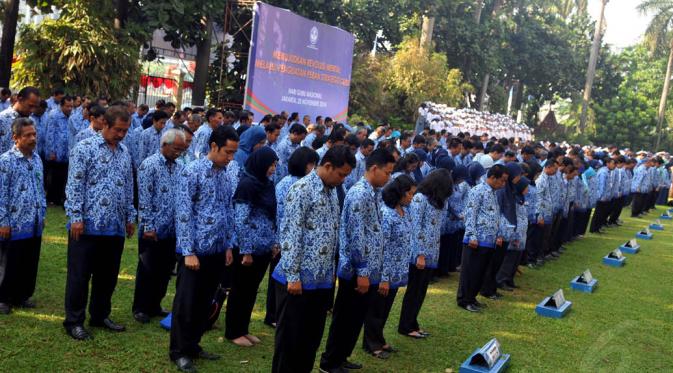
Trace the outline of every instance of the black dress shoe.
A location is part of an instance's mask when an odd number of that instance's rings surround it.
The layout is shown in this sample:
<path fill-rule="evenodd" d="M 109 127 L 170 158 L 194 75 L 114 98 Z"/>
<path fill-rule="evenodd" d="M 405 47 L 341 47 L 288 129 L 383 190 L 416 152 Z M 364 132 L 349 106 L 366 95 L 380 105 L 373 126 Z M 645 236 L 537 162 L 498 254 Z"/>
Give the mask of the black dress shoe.
<path fill-rule="evenodd" d="M 189 373 L 196 373 L 197 371 L 196 367 L 194 366 L 193 362 L 190 358 L 186 357 L 182 357 L 174 361 L 175 364 L 179 371 Z"/>
<path fill-rule="evenodd" d="M 163 308 L 158 314 L 157 316 L 165 318 L 166 317 L 172 312 Z"/>
<path fill-rule="evenodd" d="M 514 290 L 513 288 L 506 284 L 500 284 L 499 283 L 498 288 L 504 291 L 511 292 Z"/>
<path fill-rule="evenodd" d="M 207 352 L 203 350 L 201 350 L 198 354 L 197 358 L 201 359 L 215 361 L 213 360 L 218 360 L 222 357 L 219 355 Z"/>
<path fill-rule="evenodd" d="M 68 335 L 72 337 L 73 339 L 78 340 L 84 341 L 85 340 L 89 340 L 93 339 L 93 336 L 82 326 L 77 325 L 67 330 Z"/>
<path fill-rule="evenodd" d="M 484 309 L 488 307 L 488 305 L 475 300 L 476 301 L 472 304 L 481 309 Z"/>
<path fill-rule="evenodd" d="M 496 294 L 486 295 L 483 296 L 487 298 L 487 299 L 494 300 L 499 300 L 503 298 L 503 295 L 498 293 L 494 293 Z"/>
<path fill-rule="evenodd" d="M 151 320 L 150 316 L 142 312 L 137 312 L 133 314 L 134 319 L 140 323 L 145 324 L 149 323 Z"/>
<path fill-rule="evenodd" d="M 16 307 L 28 309 L 33 309 L 37 307 L 36 303 L 33 301 L 29 299 L 26 300 L 16 305 L 18 306 Z"/>
<path fill-rule="evenodd" d="M 346 362 L 342 364 L 342 368 L 344 368 L 348 370 L 357 370 L 362 369 L 363 365 L 357 363 L 351 362 L 347 360 Z"/>
<path fill-rule="evenodd" d="M 7 303 L 0 303 L 0 314 L 5 315 L 9 315 L 11 312 L 11 305 Z"/>
<path fill-rule="evenodd" d="M 118 332 L 122 332 L 126 330 L 126 328 L 122 325 L 116 323 L 108 318 L 100 322 L 90 321 L 90 326 L 95 327 L 101 327 L 111 331 Z"/>
<path fill-rule="evenodd" d="M 460 307 L 470 312 L 477 313 L 481 312 L 481 310 L 480 308 L 473 304 L 469 304 L 467 305 L 460 305 Z"/>

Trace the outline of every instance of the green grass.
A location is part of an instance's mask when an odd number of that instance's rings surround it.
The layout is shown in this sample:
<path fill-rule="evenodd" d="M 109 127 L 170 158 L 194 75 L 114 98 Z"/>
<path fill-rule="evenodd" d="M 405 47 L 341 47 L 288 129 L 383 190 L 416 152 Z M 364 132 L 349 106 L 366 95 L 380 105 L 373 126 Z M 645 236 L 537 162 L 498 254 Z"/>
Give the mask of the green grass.
<path fill-rule="evenodd" d="M 665 220 L 666 231 L 654 233 L 654 241 L 640 241 L 642 252 L 628 257 L 626 267 L 614 268 L 601 265 L 601 258 L 659 215 L 662 208 L 644 219 L 627 218 L 629 211 L 624 212 L 625 225 L 604 235 L 592 235 L 573 243 L 561 258 L 539 270 L 527 270 L 516 280 L 522 289 L 506 295 L 505 299 L 497 302 L 487 301 L 489 308 L 483 314 L 473 314 L 460 310 L 455 304 L 457 275 L 432 285 L 420 316 L 421 325 L 433 335 L 419 342 L 396 334 L 402 292 L 398 296 L 386 330 L 388 340 L 401 351 L 387 361 L 380 361 L 363 354 L 359 342 L 352 359 L 364 363 L 366 372 L 434 372 L 457 371 L 462 361 L 477 347 L 497 336 L 504 352 L 512 355 L 510 372 L 638 372 L 671 371 L 673 359 L 669 354 L 673 349 L 673 276 L 673 224 Z M 129 331 L 120 335 L 94 329 L 95 340 L 88 342 L 75 342 L 66 336 L 61 325 L 66 271 L 65 220 L 61 209 L 50 208 L 43 246 L 35 298 L 39 307 L 34 310 L 17 310 L 10 315 L 0 317 L 0 371 L 25 372 L 174 372 L 167 356 L 168 334 L 154 321 L 147 326 L 134 322 L 130 311 L 137 257 L 137 242 L 128 240 L 113 301 L 112 318 L 126 325 Z M 266 372 L 270 370 L 273 348 L 273 330 L 262 324 L 265 290 L 261 288 L 250 331 L 262 338 L 263 344 L 253 349 L 238 348 L 223 339 L 223 314 L 217 329 L 204 335 L 203 348 L 224 356 L 217 362 L 197 362 L 201 372 Z M 537 302 L 562 287 L 568 299 L 574 303 L 569 315 L 561 320 L 538 317 L 533 310 Z M 588 267 L 599 281 L 598 290 L 591 295 L 569 290 L 569 281 Z M 174 286 L 173 282 L 163 306 L 170 307 Z"/>

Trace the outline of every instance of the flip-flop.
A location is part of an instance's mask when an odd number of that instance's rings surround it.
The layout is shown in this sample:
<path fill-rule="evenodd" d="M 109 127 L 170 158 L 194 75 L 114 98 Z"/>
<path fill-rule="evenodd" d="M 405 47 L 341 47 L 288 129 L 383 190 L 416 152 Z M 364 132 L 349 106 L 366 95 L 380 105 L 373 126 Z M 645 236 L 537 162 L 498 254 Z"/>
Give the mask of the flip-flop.
<path fill-rule="evenodd" d="M 431 334 L 427 332 L 423 331 L 418 331 L 418 334 L 419 332 L 422 336 L 427 337 L 431 336 Z"/>
<path fill-rule="evenodd" d="M 426 338 L 426 336 L 420 333 L 416 335 L 411 334 L 411 333 L 407 333 L 409 334 L 404 334 L 405 336 L 416 339 L 422 339 Z M 411 332 L 413 333 L 415 332 Z"/>
<path fill-rule="evenodd" d="M 384 347 L 383 346 L 382 350 L 387 352 L 389 353 L 393 353 L 398 352 L 398 350 L 391 346 L 386 347 L 388 348 Z"/>

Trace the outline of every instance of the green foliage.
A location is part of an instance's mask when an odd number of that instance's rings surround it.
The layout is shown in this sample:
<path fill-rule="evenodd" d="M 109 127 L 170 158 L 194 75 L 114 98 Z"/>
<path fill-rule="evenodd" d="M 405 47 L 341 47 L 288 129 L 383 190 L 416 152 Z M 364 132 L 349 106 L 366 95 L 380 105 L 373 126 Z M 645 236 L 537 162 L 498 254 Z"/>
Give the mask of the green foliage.
<path fill-rule="evenodd" d="M 56 87 L 66 87 L 69 92 L 96 96 L 103 94 L 115 97 L 127 97 L 133 83 L 139 78 L 139 57 L 138 52 L 140 44 L 122 33 L 115 34 L 110 27 L 105 26 L 106 18 L 98 15 L 106 13 L 101 9 L 97 12 L 91 12 L 88 3 L 83 1 L 73 1 L 63 7 L 59 19 L 45 19 L 42 23 L 29 25 L 21 30 L 16 52 L 20 59 L 14 71 L 14 78 L 19 85 L 35 85 L 47 92 Z"/>

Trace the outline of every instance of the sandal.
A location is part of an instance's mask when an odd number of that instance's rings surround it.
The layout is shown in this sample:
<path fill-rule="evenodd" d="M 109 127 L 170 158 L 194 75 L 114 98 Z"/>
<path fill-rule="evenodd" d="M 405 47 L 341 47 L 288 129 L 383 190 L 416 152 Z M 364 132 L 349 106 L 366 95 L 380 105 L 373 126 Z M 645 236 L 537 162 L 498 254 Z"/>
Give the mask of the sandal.
<path fill-rule="evenodd" d="M 422 334 L 417 331 L 416 331 L 405 334 L 404 334 L 405 336 L 410 337 L 416 339 L 422 339 L 426 338 L 426 336 Z"/>
<path fill-rule="evenodd" d="M 382 350 L 387 352 L 390 353 L 394 353 L 399 351 L 393 347 L 389 345 L 389 346 L 386 347 L 385 345 L 382 349 Z"/>

